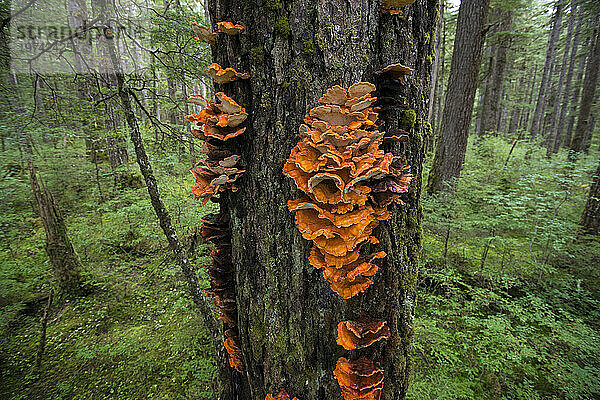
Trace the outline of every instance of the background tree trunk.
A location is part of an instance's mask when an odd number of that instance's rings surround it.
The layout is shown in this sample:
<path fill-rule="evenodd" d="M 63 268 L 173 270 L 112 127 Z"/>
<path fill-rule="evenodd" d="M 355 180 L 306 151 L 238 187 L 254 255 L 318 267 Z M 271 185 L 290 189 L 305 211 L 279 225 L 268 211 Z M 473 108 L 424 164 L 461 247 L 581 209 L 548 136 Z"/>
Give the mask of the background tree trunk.
<path fill-rule="evenodd" d="M 564 133 L 565 121 L 568 114 L 569 104 L 569 96 L 571 93 L 571 84 L 577 58 L 577 54 L 579 47 L 579 40 L 583 16 L 583 6 L 578 6 L 578 2 L 574 0 L 571 10 L 572 15 L 578 8 L 577 17 L 577 23 L 574 34 L 571 48 L 569 65 L 564 89 L 562 97 L 562 105 L 560 108 L 560 113 L 558 123 L 556 129 L 556 138 L 554 152 L 557 153 L 560 146 L 565 144 Z"/>
<path fill-rule="evenodd" d="M 417 259 L 420 247 L 421 212 L 419 203 L 421 174 L 423 129 L 427 116 L 426 100 L 429 94 L 431 64 L 425 60 L 433 53 L 433 37 L 438 15 L 438 1 L 419 2 L 403 8 L 403 16 L 382 15 L 379 2 L 364 0 L 350 2 L 328 1 L 317 2 L 283 1 L 265 3 L 261 1 L 210 0 L 211 21 L 234 21 L 246 27 L 241 35 L 229 37 L 221 36 L 213 50 L 215 63 L 250 73 L 250 80 L 216 87 L 245 107 L 249 114 L 244 135 L 231 145 L 244 162 L 246 171 L 240 182 L 240 190 L 224 197 L 231 216 L 233 259 L 235 265 L 239 331 L 247 374 L 239 376 L 239 384 L 231 398 L 263 400 L 268 392 L 276 394 L 281 387 L 302 399 L 340 399 L 340 389 L 332 373 L 338 356 L 348 355 L 336 342 L 336 325 L 342 320 L 356 318 L 361 311 L 387 320 L 393 333 L 388 343 L 373 347 L 372 359 L 381 361 L 386 375 L 382 399 L 404 399 L 407 390 L 410 361 L 409 353 L 412 334 Z M 332 291 L 320 272 L 308 264 L 310 243 L 302 238 L 287 207 L 287 201 L 299 197 L 293 181 L 282 174 L 284 162 L 299 139 L 298 129 L 309 109 L 318 105 L 318 99 L 328 87 L 338 84 L 345 87 L 362 80 L 373 81 L 373 72 L 398 61 L 415 69 L 402 91 L 412 110 L 406 112 L 396 111 L 385 129 L 402 128 L 410 131 L 410 141 L 392 146 L 395 152 L 405 154 L 415 176 L 407 206 L 393 208 L 391 220 L 381 224 L 378 234 L 383 248 L 388 254 L 371 288 L 347 302 Z"/>
<path fill-rule="evenodd" d="M 497 42 L 492 48 L 492 54 L 490 60 L 489 73 L 481 111 L 481 126 L 478 134 L 482 134 L 499 130 L 499 123 L 501 116 L 502 95 L 504 91 L 504 84 L 506 72 L 508 50 L 510 42 L 510 37 L 506 35 L 512 29 L 513 11 L 504 11 L 500 13 L 500 25 L 495 39 Z"/>
<path fill-rule="evenodd" d="M 461 2 L 457 24 L 457 29 L 451 65 L 449 81 L 442 120 L 442 126 L 433 163 L 428 182 L 428 192 L 433 193 L 439 192 L 445 183 L 459 176 L 464 160 L 473 111 L 474 98 L 477 85 L 477 80 L 481 62 L 482 49 L 485 37 L 485 27 L 489 6 L 489 0 L 466 0 Z"/>
<path fill-rule="evenodd" d="M 574 62 L 567 64 L 569 57 L 569 48 L 571 47 L 571 43 L 577 9 L 577 4 L 573 1 L 570 13 L 562 60 L 561 66 L 561 70 L 557 87 L 556 96 L 552 113 L 552 128 L 548 136 L 546 156 L 549 158 L 552 154 L 557 152 L 560 144 L 559 123 L 561 112 L 560 108 L 563 97 L 563 87 L 568 68 L 571 74 Z"/>
<path fill-rule="evenodd" d="M 535 139 L 539 132 L 543 123 L 545 112 L 547 96 L 550 88 L 552 69 L 555 63 L 556 44 L 559 40 L 561 27 L 562 17 L 562 0 L 557 0 L 555 8 L 555 12 L 552 21 L 552 28 L 549 34 L 549 39 L 546 54 L 546 56 L 543 73 L 541 81 L 530 133 L 531 135 L 531 140 Z"/>
<path fill-rule="evenodd" d="M 51 193 L 45 186 L 42 180 L 37 178 L 34 166 L 29 160 L 29 167 L 30 181 L 32 190 L 44 228 L 46 236 L 46 251 L 52 266 L 55 278 L 58 283 L 61 295 L 70 296 L 75 296 L 82 293 L 82 280 L 80 274 L 82 267 L 80 260 L 72 244 L 67 232 L 67 227 L 60 211 Z"/>
<path fill-rule="evenodd" d="M 590 47 L 590 56 L 586 67 L 585 78 L 583 84 L 582 95 L 579 107 L 579 112 L 576 129 L 570 143 L 569 159 L 572 160 L 576 159 L 576 154 L 582 150 L 591 109 L 597 84 L 600 65 L 600 28 L 598 24 L 598 19 L 600 15 L 596 14 L 594 37 L 592 45 Z"/>
<path fill-rule="evenodd" d="M 600 234 L 600 162 L 593 178 L 587 201 L 581 217 L 581 225 L 587 233 L 596 234 Z"/>
<path fill-rule="evenodd" d="M 586 61 L 592 55 L 589 51 L 579 56 L 578 69 L 577 70 L 576 85 L 573 91 L 571 101 L 569 121 L 565 135 L 564 144 L 565 147 L 569 147 L 571 142 L 572 135 L 575 124 L 576 115 L 578 108 L 582 84 L 584 76 Z M 590 43 L 590 39 L 587 37 L 581 49 L 586 49 Z"/>

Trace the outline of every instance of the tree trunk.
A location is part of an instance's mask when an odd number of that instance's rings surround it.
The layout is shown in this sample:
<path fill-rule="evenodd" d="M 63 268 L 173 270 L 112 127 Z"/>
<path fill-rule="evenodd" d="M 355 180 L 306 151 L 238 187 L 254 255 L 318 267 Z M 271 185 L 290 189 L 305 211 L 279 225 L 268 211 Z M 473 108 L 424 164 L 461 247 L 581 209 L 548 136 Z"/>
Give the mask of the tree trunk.
<path fill-rule="evenodd" d="M 600 232 L 600 162 L 593 177 L 587 201 L 581 217 L 581 225 L 587 233 L 598 235 Z"/>
<path fill-rule="evenodd" d="M 533 98 L 534 94 L 538 68 L 535 68 L 531 82 L 528 100 L 526 105 L 531 105 L 533 102 Z M 531 113 L 529 107 L 526 106 L 524 110 L 522 119 L 519 126 L 521 129 L 526 130 L 529 125 L 529 120 Z"/>
<path fill-rule="evenodd" d="M 571 9 L 572 16 L 577 10 L 577 24 L 574 33 L 571 49 L 569 65 L 564 90 L 562 96 L 562 105 L 560 108 L 560 113 L 555 135 L 556 138 L 555 147 L 552 152 L 556 153 L 560 147 L 565 145 L 564 132 L 566 118 L 568 113 L 569 101 L 569 96 L 571 93 L 571 84 L 577 58 L 577 54 L 579 47 L 579 39 L 583 17 L 584 6 L 578 6 L 578 1 L 574 0 Z"/>
<path fill-rule="evenodd" d="M 128 155 L 125 141 L 119 132 L 122 125 L 122 117 L 120 113 L 115 99 L 104 100 L 104 126 L 106 133 L 106 147 L 112 169 L 114 174 L 115 169 L 128 161 Z M 106 88 L 109 93 L 114 91 L 116 86 L 115 76 L 111 67 L 108 46 L 110 45 L 114 46 L 115 38 L 109 38 L 105 35 L 99 35 L 97 42 L 98 61 L 97 68 L 101 81 L 100 85 Z M 107 0 L 92 0 L 92 5 L 94 13 L 103 21 L 111 21 L 114 13 L 107 3 Z M 119 178 L 114 175 L 115 183 Z"/>
<path fill-rule="evenodd" d="M 560 107 L 563 100 L 563 86 L 567 69 L 572 67 L 569 65 L 568 67 L 567 63 L 569 56 L 569 48 L 571 47 L 571 43 L 577 9 L 577 4 L 573 1 L 571 9 L 565 42 L 559 79 L 556 92 L 556 96 L 552 113 L 552 123 L 547 145 L 546 157 L 550 158 L 552 154 L 558 151 L 560 140 L 559 129 Z"/>
<path fill-rule="evenodd" d="M 440 63 L 441 62 L 439 77 L 438 81 L 435 83 L 436 87 L 436 106 L 434 122 L 436 122 L 432 125 L 434 136 L 436 138 L 441 128 L 441 124 L 444 96 L 443 97 L 444 89 L 444 76 L 446 69 L 446 30 L 445 11 L 444 2 L 442 1 L 440 12 L 443 16 L 442 21 L 442 27 L 441 38 L 442 42 Z M 435 146 L 435 139 L 434 144 Z"/>
<path fill-rule="evenodd" d="M 546 54 L 544 68 L 537 100 L 534 115 L 530 132 L 531 136 L 530 137 L 533 141 L 539 133 L 544 119 L 546 104 L 546 100 L 550 87 L 552 73 L 551 72 L 555 62 L 556 44 L 559 40 L 562 20 L 562 2 L 565 0 L 557 0 L 555 7 L 555 12 L 553 17 L 552 28 L 549 34 L 549 39 Z"/>
<path fill-rule="evenodd" d="M 504 84 L 507 62 L 507 57 L 510 39 L 507 34 L 512 29 L 513 11 L 506 11 L 501 13 L 501 24 L 496 35 L 497 43 L 492 48 L 493 53 L 490 62 L 490 73 L 485 92 L 481 112 L 481 126 L 478 134 L 484 134 L 488 132 L 494 132 L 499 130 L 499 122 L 501 118 L 502 101 L 502 97 L 504 90 Z"/>
<path fill-rule="evenodd" d="M 42 180 L 37 178 L 34 165 L 29 161 L 30 184 L 46 234 L 46 251 L 53 269 L 55 279 L 58 283 L 61 294 L 70 297 L 82 294 L 82 280 L 80 274 L 82 267 L 80 260 L 69 238 L 66 225 L 61 213 L 51 193 L 45 186 Z"/>
<path fill-rule="evenodd" d="M 489 6 L 489 0 L 463 0 L 460 6 L 454 47 L 451 65 L 449 82 L 446 94 L 441 132 L 428 182 L 428 192 L 437 194 L 451 179 L 459 177 L 465 156 L 473 109 L 473 105 L 481 59 L 483 43 L 485 36 L 485 27 Z"/>
<path fill-rule="evenodd" d="M 426 100 L 429 93 L 431 66 L 426 59 L 433 51 L 432 40 L 438 16 L 438 1 L 418 2 L 402 9 L 402 16 L 382 14 L 379 2 L 360 0 L 349 2 L 330 1 L 314 2 L 284 1 L 270 2 L 266 8 L 263 1 L 209 0 L 212 21 L 234 21 L 246 27 L 241 35 L 219 38 L 213 52 L 217 64 L 250 73 L 250 80 L 216 87 L 248 110 L 244 137 L 231 145 L 244 163 L 246 172 L 240 181 L 240 191 L 226 194 L 224 201 L 231 215 L 232 242 L 239 334 L 247 373 L 236 374 L 239 384 L 227 399 L 263 400 L 267 393 L 276 394 L 282 388 L 301 399 L 340 399 L 340 388 L 332 373 L 339 356 L 349 356 L 336 342 L 336 326 L 343 320 L 356 318 L 362 312 L 387 321 L 393 333 L 387 343 L 365 349 L 370 358 L 381 362 L 386 377 L 381 399 L 403 399 L 406 395 L 409 373 L 417 259 L 420 247 L 421 212 L 419 203 L 422 160 L 422 138 L 427 115 Z M 347 301 L 331 291 L 321 272 L 308 264 L 310 243 L 302 238 L 287 207 L 287 201 L 299 197 L 293 181 L 282 174 L 284 162 L 299 139 L 298 129 L 309 109 L 318 105 L 318 98 L 330 87 L 336 84 L 346 87 L 360 81 L 375 81 L 375 71 L 398 61 L 415 69 L 414 74 L 400 90 L 411 110 L 394 110 L 384 129 L 401 128 L 410 131 L 410 139 L 403 145 L 392 146 L 394 152 L 405 154 L 415 176 L 406 206 L 393 209 L 391 220 L 381 224 L 378 234 L 387 256 L 375 279 L 376 283 L 365 292 Z"/>
<path fill-rule="evenodd" d="M 436 121 L 434 119 L 436 109 L 437 97 L 439 90 L 439 82 L 444 79 L 440 77 L 440 68 L 443 61 L 439 59 L 442 55 L 442 33 L 444 29 L 444 5 L 443 2 L 440 6 L 439 16 L 436 29 L 435 40 L 435 56 L 433 62 L 432 70 L 431 87 L 429 97 L 428 121 L 430 124 L 431 129 L 428 135 L 424 136 L 424 151 L 427 153 L 433 148 L 435 139 L 435 131 Z"/>
<path fill-rule="evenodd" d="M 435 94 L 437 78 L 439 73 L 440 65 L 441 43 L 441 32 L 443 28 L 443 4 L 440 7 L 439 17 L 436 29 L 435 38 L 435 52 L 432 69 L 431 87 L 428 104 L 429 105 L 428 114 L 428 120 L 431 124 L 434 108 L 434 102 Z"/>
<path fill-rule="evenodd" d="M 574 161 L 577 157 L 577 153 L 583 150 L 583 145 L 588 122 L 596 88 L 598 79 L 598 75 L 600 64 L 600 28 L 598 25 L 598 19 L 600 15 L 596 14 L 594 26 L 595 29 L 593 42 L 590 48 L 590 56 L 586 67 L 585 78 L 583 84 L 582 95 L 579 107 L 579 112 L 576 129 L 570 143 L 569 160 Z"/>
<path fill-rule="evenodd" d="M 588 154 L 591 144 L 594 130 L 595 122 L 595 116 L 592 114 L 590 114 L 589 120 L 587 125 L 585 137 L 583 142 L 582 151 L 587 154 Z"/>

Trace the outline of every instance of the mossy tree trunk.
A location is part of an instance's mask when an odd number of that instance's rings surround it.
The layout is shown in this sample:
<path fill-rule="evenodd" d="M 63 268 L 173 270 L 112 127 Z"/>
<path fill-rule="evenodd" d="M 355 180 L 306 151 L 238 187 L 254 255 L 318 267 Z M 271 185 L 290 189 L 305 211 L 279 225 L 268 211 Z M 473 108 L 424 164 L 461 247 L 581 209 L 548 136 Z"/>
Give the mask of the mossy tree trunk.
<path fill-rule="evenodd" d="M 82 266 L 79 258 L 75 251 L 68 234 L 66 225 L 61 213 L 51 193 L 45 186 L 41 179 L 38 180 L 33 164 L 29 161 L 30 182 L 41 219 L 45 230 L 46 238 L 46 251 L 52 266 L 55 278 L 58 283 L 61 295 L 68 296 L 74 296 L 82 293 L 82 281 L 80 273 Z"/>
<path fill-rule="evenodd" d="M 427 114 L 435 29 L 439 6 L 439 0 L 420 1 L 404 8 L 401 16 L 383 15 L 380 9 L 381 3 L 368 0 L 304 2 L 300 1 L 210 0 L 211 21 L 230 21 L 244 25 L 243 34 L 236 36 L 221 35 L 213 52 L 215 63 L 251 73 L 249 80 L 215 87 L 243 105 L 249 114 L 246 132 L 231 144 L 241 156 L 247 170 L 240 182 L 241 190 L 225 197 L 226 209 L 230 209 L 240 335 L 247 374 L 236 374 L 225 399 L 263 400 L 267 393 L 277 393 L 281 387 L 301 399 L 340 399 L 340 389 L 332 373 L 338 356 L 349 356 L 336 342 L 336 325 L 342 320 L 355 318 L 362 312 L 387 320 L 393 333 L 385 345 L 373 346 L 369 358 L 382 361 L 386 376 L 382 399 L 403 399 L 407 392 L 418 258 L 421 246 L 421 215 L 420 196 L 423 136 L 428 133 Z M 406 207 L 392 206 L 393 218 L 379 226 L 377 234 L 387 255 L 369 290 L 346 301 L 332 291 L 320 272 L 308 264 L 310 243 L 302 238 L 287 207 L 287 201 L 300 196 L 292 180 L 282 174 L 284 162 L 299 139 L 298 130 L 304 116 L 328 87 L 338 84 L 345 88 L 358 81 L 374 81 L 374 72 L 397 61 L 415 69 L 413 76 L 408 79 L 400 102 L 411 104 L 409 111 L 396 111 L 385 129 L 403 128 L 411 133 L 409 142 L 395 144 L 388 149 L 397 154 L 405 154 L 415 177 Z"/>

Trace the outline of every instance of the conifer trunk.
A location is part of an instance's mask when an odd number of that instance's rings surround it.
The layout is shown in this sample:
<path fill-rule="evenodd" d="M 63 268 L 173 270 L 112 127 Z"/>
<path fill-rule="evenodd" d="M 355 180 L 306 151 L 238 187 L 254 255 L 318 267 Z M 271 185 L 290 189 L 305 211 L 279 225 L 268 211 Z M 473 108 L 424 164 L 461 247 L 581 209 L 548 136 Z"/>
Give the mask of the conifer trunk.
<path fill-rule="evenodd" d="M 360 311 L 380 316 L 390 324 L 394 336 L 371 358 L 382 361 L 386 376 L 382 400 L 403 399 L 407 391 L 413 321 L 417 259 L 420 249 L 421 212 L 419 203 L 422 161 L 422 140 L 428 111 L 427 104 L 432 64 L 426 60 L 434 52 L 432 40 L 438 15 L 439 1 L 420 1 L 404 8 L 401 17 L 381 14 L 380 3 L 367 0 L 306 2 L 300 1 L 259 1 L 209 0 L 212 21 L 233 21 L 246 27 L 239 36 L 220 36 L 213 51 L 215 63 L 250 73 L 250 80 L 215 87 L 244 107 L 249 114 L 244 135 L 232 145 L 235 154 L 241 155 L 246 172 L 240 180 L 240 190 L 224 197 L 231 216 L 233 259 L 235 266 L 239 332 L 247 373 L 237 374 L 235 391 L 227 399 L 264 400 L 266 393 L 276 394 L 282 388 L 301 399 L 341 399 L 340 388 L 333 375 L 336 359 L 346 353 L 336 343 L 336 326 L 341 320 L 356 318 Z M 374 81 L 374 72 L 387 65 L 400 62 L 415 69 L 413 76 L 408 78 L 401 101 L 409 104 L 410 111 L 396 111 L 390 129 L 399 127 L 410 131 L 410 141 L 393 146 L 393 152 L 405 154 L 415 176 L 407 205 L 393 208 L 391 220 L 380 225 L 378 235 L 388 255 L 368 291 L 345 301 L 330 289 L 321 272 L 310 266 L 308 260 L 310 243 L 302 238 L 287 207 L 287 201 L 299 197 L 293 181 L 282 173 L 284 162 L 299 139 L 298 129 L 309 109 L 318 105 L 318 98 L 330 87 L 337 84 L 346 87 L 360 81 Z"/>
<path fill-rule="evenodd" d="M 451 179 L 459 177 L 463 165 L 471 122 L 475 94 L 485 35 L 485 28 L 489 6 L 489 0 L 463 0 L 460 6 L 449 80 L 444 107 L 441 130 L 433 163 L 428 182 L 428 192 L 437 194 Z"/>
<path fill-rule="evenodd" d="M 595 27 L 594 35 L 590 49 L 590 54 L 586 68 L 585 77 L 583 84 L 582 95 L 580 103 L 576 129 L 571 140 L 569 155 L 569 160 L 575 160 L 578 152 L 583 150 L 585 136 L 595 93 L 597 84 L 600 65 L 600 27 L 598 21 L 600 15 L 596 14 L 594 29 Z"/>
<path fill-rule="evenodd" d="M 565 42 L 561 66 L 561 70 L 557 87 L 553 110 L 551 115 L 552 121 L 551 130 L 547 142 L 547 149 L 546 156 L 549 158 L 552 154 L 557 152 L 560 144 L 559 123 L 561 112 L 559 109 L 563 98 L 563 86 L 568 68 L 570 73 L 572 73 L 572 64 L 568 66 L 567 62 L 569 55 L 569 49 L 573 35 L 577 6 L 575 2 L 574 2 L 571 9 Z"/>
<path fill-rule="evenodd" d="M 571 90 L 571 85 L 577 59 L 577 53 L 579 49 L 579 40 L 582 22 L 583 20 L 583 6 L 578 6 L 578 2 L 574 1 L 571 9 L 571 13 L 575 13 L 578 8 L 577 15 L 577 22 L 573 37 L 570 53 L 570 59 L 564 90 L 562 97 L 562 105 L 560 108 L 560 113 L 556 130 L 556 135 L 555 148 L 552 150 L 556 153 L 560 147 L 565 145 L 566 142 L 564 133 L 566 118 L 568 113 Z"/>
<path fill-rule="evenodd" d="M 581 217 L 581 225 L 587 233 L 596 234 L 596 235 L 600 233 L 600 162 L 593 177 L 587 201 Z"/>
<path fill-rule="evenodd" d="M 490 59 L 490 72 L 483 101 L 481 112 L 481 126 L 478 134 L 483 134 L 500 130 L 499 123 L 501 117 L 501 113 L 502 95 L 504 91 L 504 83 L 506 72 L 508 51 L 510 40 L 506 36 L 506 32 L 512 29 L 513 11 L 500 12 L 500 26 L 497 33 L 498 37 L 497 42 L 492 48 L 493 55 Z"/>
<path fill-rule="evenodd" d="M 561 23 L 562 19 L 562 2 L 565 0 L 556 0 L 555 11 L 552 21 L 552 29 L 550 30 L 545 62 L 537 100 L 530 133 L 531 140 L 535 139 L 539 133 L 543 123 L 547 98 L 550 87 L 552 72 L 551 72 L 555 62 L 556 46 L 560 36 Z"/>

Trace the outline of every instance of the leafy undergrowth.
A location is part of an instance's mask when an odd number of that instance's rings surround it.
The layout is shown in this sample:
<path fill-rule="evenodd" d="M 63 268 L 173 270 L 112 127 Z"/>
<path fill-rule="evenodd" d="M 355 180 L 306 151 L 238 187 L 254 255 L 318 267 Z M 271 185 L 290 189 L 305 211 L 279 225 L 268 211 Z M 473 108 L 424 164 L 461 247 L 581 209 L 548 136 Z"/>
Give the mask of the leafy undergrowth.
<path fill-rule="evenodd" d="M 83 148 L 75 146 L 59 151 L 42 147 L 45 157 L 37 163 L 44 180 L 60 201 L 61 208 L 66 217 L 70 235 L 84 265 L 87 295 L 72 301 L 56 300 L 52 307 L 47 330 L 47 343 L 40 371 L 35 367 L 40 331 L 40 321 L 52 283 L 52 275 L 44 249 L 44 234 L 40 219 L 32 210 L 27 175 L 19 166 L 14 153 L 2 153 L 4 169 L 12 168 L 2 181 L 0 208 L 3 243 L 0 255 L 0 399 L 151 399 L 212 398 L 215 388 L 215 371 L 212 346 L 207 333 L 189 297 L 178 267 L 171 263 L 170 251 L 167 247 L 134 164 L 129 164 L 113 175 L 106 160 L 99 164 L 99 188 Z M 200 243 L 199 230 L 200 218 L 212 208 L 194 201 L 189 192 L 190 178 L 185 172 L 186 165 L 175 157 L 167 155 L 153 161 L 163 196 L 183 242 L 190 251 L 195 265 L 200 266 L 208 261 L 206 245 Z M 131 185 L 121 187 L 115 176 L 126 179 Z"/>
<path fill-rule="evenodd" d="M 510 145 L 501 138 L 490 138 L 470 146 L 465 167 L 455 196 L 448 198 L 424 197 L 424 251 L 419 281 L 412 385 L 408 399 L 591 399 L 600 397 L 600 298 L 598 290 L 600 255 L 600 241 L 580 236 L 577 225 L 597 155 L 582 159 L 573 167 L 565 161 L 565 153 L 548 162 L 536 146 L 520 144 L 504 169 Z"/>

